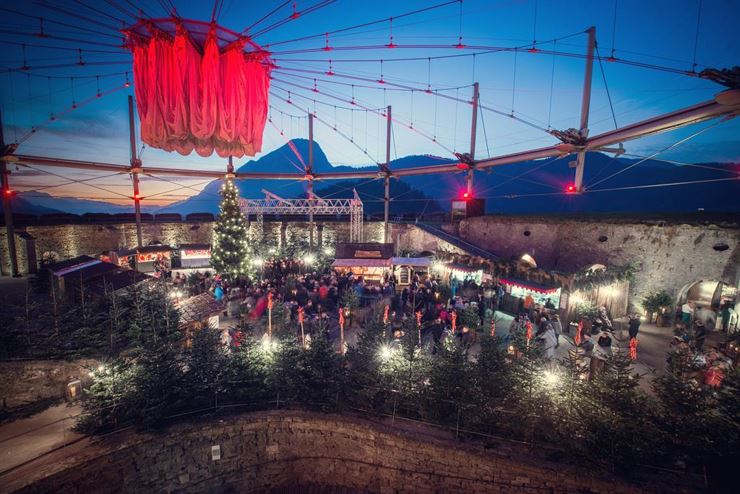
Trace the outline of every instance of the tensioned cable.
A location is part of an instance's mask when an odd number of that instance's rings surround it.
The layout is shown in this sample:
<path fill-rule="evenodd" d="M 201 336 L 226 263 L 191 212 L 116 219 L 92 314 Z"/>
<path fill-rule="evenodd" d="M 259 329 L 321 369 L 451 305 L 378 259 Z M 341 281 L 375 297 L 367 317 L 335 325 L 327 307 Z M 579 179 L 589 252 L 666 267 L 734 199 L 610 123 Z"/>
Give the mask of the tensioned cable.
<path fill-rule="evenodd" d="M 596 52 L 598 57 L 598 61 L 603 80 L 604 85 L 612 117 L 614 123 L 615 129 L 619 129 L 617 122 L 615 113 L 605 73 L 601 58 L 598 47 L 598 43 L 595 43 Z"/>
<path fill-rule="evenodd" d="M 82 100 L 78 103 L 73 103 L 73 105 L 58 113 L 51 114 L 44 122 L 31 127 L 31 129 L 19 139 L 15 139 L 18 146 L 26 141 L 40 129 L 48 125 L 52 122 L 57 120 L 59 117 L 67 114 L 82 106 L 84 106 L 96 100 L 130 86 L 124 84 L 124 85 L 112 88 L 105 91 L 96 93 L 95 95 Z"/>
<path fill-rule="evenodd" d="M 442 143 L 438 139 L 434 139 L 418 129 L 403 122 L 395 116 L 393 116 L 392 121 L 397 123 L 402 126 L 411 130 L 426 138 L 435 144 L 443 148 L 451 154 L 456 154 L 453 150 Z M 319 94 L 323 94 L 331 98 L 335 99 L 358 106 L 363 109 L 368 110 L 382 117 L 386 117 L 383 111 L 375 110 L 361 103 L 356 99 L 350 101 L 323 91 Z M 285 81 L 278 81 L 305 90 L 310 90 L 309 88 Z M 289 93 L 292 92 L 278 86 L 273 85 L 273 87 Z M 274 77 L 273 80 L 277 80 Z"/>
<path fill-rule="evenodd" d="M 550 134 L 550 131 L 541 126 L 520 118 L 514 115 L 489 107 L 483 107 L 492 112 L 512 119 L 543 132 Z M 307 69 L 281 67 L 273 69 L 276 71 L 282 71 L 287 70 L 308 73 L 323 74 L 323 72 Z M 386 81 L 385 84 L 410 90 L 418 91 L 428 94 L 425 89 Z M 334 72 L 334 76 L 363 81 L 366 82 L 374 82 L 374 80 L 369 78 L 349 75 Z M 437 95 L 443 98 L 468 104 L 470 104 L 470 100 L 464 100 L 450 95 L 442 94 Z M 285 80 L 280 82 L 288 83 Z M 276 80 L 273 76 L 273 80 Z"/>
<path fill-rule="evenodd" d="M 104 28 L 110 31 L 116 32 L 118 37 L 122 37 L 118 26 L 111 26 L 111 25 L 96 19 L 83 15 L 79 12 L 72 12 L 57 5 L 54 5 L 42 0 L 41 2 L 38 2 L 42 7 L 47 9 L 75 19 L 76 20 L 83 19 L 93 24 Z M 46 22 L 56 23 L 53 20 L 46 20 Z M 30 16 L 34 18 L 38 16 Z"/>
<path fill-rule="evenodd" d="M 261 18 L 256 21 L 241 31 L 241 34 L 245 34 L 249 32 L 253 28 L 259 24 L 290 3 L 291 0 L 286 0 L 280 4 Z"/>
<path fill-rule="evenodd" d="M 23 165 L 27 167 L 34 170 L 61 178 L 65 180 L 74 182 L 89 187 L 93 188 L 112 194 L 118 195 L 125 198 L 130 199 L 130 196 L 108 189 L 88 183 L 77 180 L 46 170 L 41 169 L 31 165 L 25 164 Z"/>
<path fill-rule="evenodd" d="M 114 35 L 96 30 L 84 28 L 77 25 L 65 23 L 65 22 L 48 19 L 44 19 L 46 23 L 54 24 L 78 30 L 84 32 L 88 32 L 100 36 L 110 37 L 120 39 L 121 35 L 120 34 Z M 29 14 L 5 7 L 0 7 L 0 11 L 2 11 L 24 17 L 35 19 L 39 19 L 39 16 Z M 115 31 L 115 28 L 111 28 L 107 26 L 107 28 Z M 79 18 L 87 19 L 83 15 Z"/>
<path fill-rule="evenodd" d="M 728 120 L 728 118 L 723 118 L 700 130 L 666 147 L 659 150 L 645 158 L 640 160 L 635 163 L 628 166 L 594 183 L 589 185 L 589 188 L 595 186 L 636 166 L 664 152 L 674 148 L 709 130 Z"/>
<path fill-rule="evenodd" d="M 494 185 L 488 187 L 483 189 L 481 193 L 489 192 L 504 185 L 513 181 L 521 179 L 525 176 L 538 170 L 550 164 L 560 160 L 566 156 L 556 157 L 547 159 L 541 164 L 535 167 L 531 168 L 524 172 L 514 177 L 510 177 L 509 179 Z M 537 185 L 545 185 L 540 183 Z M 546 184 L 549 186 L 551 184 Z"/>
<path fill-rule="evenodd" d="M 388 22 L 392 19 L 398 19 L 403 18 L 420 13 L 436 9 L 442 7 L 460 2 L 462 0 L 453 0 L 449 1 L 423 8 L 408 12 L 393 16 L 375 20 L 356 25 L 329 31 L 288 40 L 279 41 L 267 44 L 265 47 L 269 47 L 311 39 L 322 38 L 339 33 L 361 28 L 376 24 Z"/>
<path fill-rule="evenodd" d="M 736 174 L 739 172 L 733 169 L 719 168 L 710 166 L 684 162 L 673 160 L 658 158 L 649 158 L 655 161 L 665 162 L 666 163 L 676 165 L 680 167 L 687 167 L 704 169 L 721 172 L 728 173 Z M 638 159 L 645 158 L 645 156 L 632 153 L 624 153 L 624 156 L 628 156 L 638 158 Z"/>
<path fill-rule="evenodd" d="M 91 6 L 85 2 L 81 0 L 72 0 L 76 3 L 82 6 L 99 14 L 109 18 L 121 24 L 121 25 L 125 25 L 125 21 L 122 19 L 114 16 L 109 13 Z"/>
<path fill-rule="evenodd" d="M 698 44 L 700 28 L 701 15 L 703 0 L 699 0 L 698 6 L 696 27 L 693 53 L 692 62 L 692 67 L 691 71 L 695 73 L 696 65 L 696 59 Z"/>
<path fill-rule="evenodd" d="M 19 191 L 25 196 L 31 193 L 49 189 L 54 188 L 61 187 L 69 185 L 97 180 L 101 179 L 108 178 L 115 176 L 120 176 L 125 174 L 125 172 L 118 172 L 110 174 L 86 179 L 75 180 L 71 180 L 64 183 L 37 187 L 33 189 L 29 190 Z M 23 185 L 15 184 L 14 183 L 14 187 L 23 187 Z M 36 187 L 33 185 L 28 185 L 28 187 Z M 20 166 L 27 166 L 24 164 L 20 164 Z M 42 196 L 36 196 L 39 197 L 44 197 Z"/>
<path fill-rule="evenodd" d="M 323 119 L 314 114 L 314 119 L 315 119 L 334 131 L 350 143 L 359 150 L 367 157 L 379 166 L 380 162 L 373 157 L 361 146 L 352 138 L 340 130 L 335 126 L 333 126 L 327 122 Z M 294 104 L 286 99 L 274 93 L 270 93 L 275 97 L 288 104 Z"/>
<path fill-rule="evenodd" d="M 649 184 L 630 186 L 618 187 L 602 189 L 591 189 L 583 192 L 605 192 L 625 190 L 666 187 L 697 184 L 722 182 L 727 181 L 739 181 L 739 177 L 725 177 L 727 178 L 709 179 L 677 182 L 653 184 Z"/>
<path fill-rule="evenodd" d="M 480 100 L 479 98 L 477 102 L 480 112 L 480 116 L 482 124 L 484 135 L 484 139 L 486 146 L 487 153 L 487 157 L 491 156 L 490 152 L 489 145 L 486 128 L 484 117 L 483 110 L 480 106 Z"/>
<path fill-rule="evenodd" d="M 250 35 L 251 39 L 254 39 L 270 31 L 280 27 L 290 22 L 291 21 L 323 8 L 332 4 L 337 0 L 322 0 L 317 3 L 299 12 L 295 12 L 286 18 L 276 22 Z"/>

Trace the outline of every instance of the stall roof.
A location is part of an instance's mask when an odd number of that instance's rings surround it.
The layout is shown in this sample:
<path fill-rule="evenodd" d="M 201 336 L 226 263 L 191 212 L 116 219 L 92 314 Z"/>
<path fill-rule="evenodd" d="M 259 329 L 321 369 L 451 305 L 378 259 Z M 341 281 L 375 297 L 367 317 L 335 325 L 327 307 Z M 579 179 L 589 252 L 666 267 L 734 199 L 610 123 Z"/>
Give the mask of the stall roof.
<path fill-rule="evenodd" d="M 429 267 L 431 264 L 431 260 L 427 257 L 392 257 L 390 262 L 394 265 L 401 266 L 424 267 Z"/>
<path fill-rule="evenodd" d="M 332 264 L 333 267 L 391 267 L 391 259 L 336 259 Z"/>
<path fill-rule="evenodd" d="M 210 293 L 204 293 L 185 299 L 174 305 L 180 313 L 180 318 L 179 327 L 182 328 L 190 324 L 203 321 L 214 315 L 219 313 L 223 310 L 223 306 L 218 302 L 214 298 Z"/>
<path fill-rule="evenodd" d="M 165 252 L 167 252 L 174 250 L 168 245 L 150 245 L 148 246 L 143 246 L 139 248 L 121 249 L 115 252 L 120 257 L 131 256 L 137 253 Z"/>
<path fill-rule="evenodd" d="M 117 269 L 119 270 L 109 272 L 97 277 L 88 284 L 87 290 L 102 296 L 108 293 L 115 292 L 119 290 L 127 288 L 138 283 L 155 279 L 144 273 L 132 270 L 124 269 Z"/>
<path fill-rule="evenodd" d="M 202 243 L 189 243 L 187 244 L 180 244 L 178 248 L 181 250 L 204 250 L 211 249 L 211 245 L 210 244 Z"/>
<path fill-rule="evenodd" d="M 60 277 L 77 281 L 83 280 L 87 282 L 91 279 L 98 277 L 110 272 L 120 269 L 116 264 L 98 260 L 97 260 L 59 271 L 54 272 L 54 275 Z"/>
<path fill-rule="evenodd" d="M 340 243 L 336 245 L 335 259 L 389 259 L 393 256 L 394 250 L 394 245 L 390 243 Z"/>
<path fill-rule="evenodd" d="M 77 269 L 97 263 L 101 261 L 90 256 L 85 255 L 50 264 L 47 267 L 49 271 L 58 276 L 61 276 L 68 272 L 71 272 Z"/>
<path fill-rule="evenodd" d="M 545 294 L 553 293 L 557 291 L 559 287 L 545 285 L 534 282 L 527 280 L 523 280 L 515 278 L 511 278 L 503 279 L 498 280 L 505 285 L 515 286 L 533 291 Z"/>

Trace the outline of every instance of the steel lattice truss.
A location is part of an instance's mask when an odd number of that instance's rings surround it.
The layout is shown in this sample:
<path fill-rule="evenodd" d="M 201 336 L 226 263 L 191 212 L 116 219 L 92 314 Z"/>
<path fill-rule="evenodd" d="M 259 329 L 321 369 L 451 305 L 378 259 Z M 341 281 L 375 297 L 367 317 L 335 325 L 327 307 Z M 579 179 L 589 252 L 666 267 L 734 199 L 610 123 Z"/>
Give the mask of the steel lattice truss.
<path fill-rule="evenodd" d="M 326 199 L 315 196 L 307 199 L 284 199 L 272 194 L 263 199 L 240 199 L 240 207 L 248 220 L 251 215 L 255 215 L 259 226 L 263 221 L 264 215 L 268 214 L 279 215 L 309 216 L 312 222 L 313 215 L 326 215 L 330 216 L 341 215 L 350 215 L 350 242 L 362 242 L 364 209 L 363 204 L 356 191 L 354 191 L 354 197 L 349 199 Z"/>

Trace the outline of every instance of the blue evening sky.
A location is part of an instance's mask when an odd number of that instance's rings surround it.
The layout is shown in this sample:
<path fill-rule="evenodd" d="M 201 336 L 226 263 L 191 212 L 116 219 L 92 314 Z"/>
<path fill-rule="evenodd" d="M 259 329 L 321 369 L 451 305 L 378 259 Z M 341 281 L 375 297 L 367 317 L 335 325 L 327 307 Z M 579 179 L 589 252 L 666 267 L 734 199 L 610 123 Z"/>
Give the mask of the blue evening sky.
<path fill-rule="evenodd" d="M 275 71 L 271 98 L 273 126 L 265 127 L 263 154 L 283 145 L 288 137 L 307 137 L 305 111 L 315 108 L 318 117 L 330 125 L 316 122 L 315 137 L 334 164 L 366 164 L 385 160 L 385 123 L 376 114 L 349 110 L 353 87 L 317 81 L 318 94 L 297 86 L 312 86 L 311 77 L 367 85 L 353 80 L 286 70 L 290 68 L 327 71 L 329 57 L 335 73 L 379 79 L 382 65 L 383 79 L 424 89 L 429 85 L 445 94 L 469 99 L 472 82 L 479 81 L 482 104 L 548 128 L 578 127 L 584 64 L 583 59 L 540 54 L 502 52 L 472 55 L 485 50 L 459 50 L 452 48 L 374 49 L 286 54 L 280 52 L 323 47 L 323 37 L 270 47 L 279 68 Z M 394 43 L 454 46 L 461 34 L 464 45 L 511 47 L 538 42 L 538 48 L 584 54 L 587 28 L 595 25 L 600 55 L 620 58 L 683 70 L 709 67 L 722 68 L 740 64 L 740 0 L 703 0 L 696 47 L 698 0 L 617 0 L 607 0 L 464 0 L 461 13 L 457 3 L 393 21 Z M 123 84 L 132 56 L 115 48 L 18 35 L 38 32 L 39 20 L 7 12 L 0 24 L 2 48 L 2 108 L 6 142 L 22 137 L 29 128 L 81 101 Z M 126 164 L 129 159 L 127 105 L 128 88 L 107 94 L 47 125 L 21 144 L 18 153 Z M 392 104 L 394 116 L 437 139 L 442 146 L 407 128 L 395 126 L 392 157 L 428 153 L 451 158 L 450 150 L 467 151 L 470 139 L 470 106 L 419 92 L 396 91 L 371 83 L 374 88 L 354 87 L 355 100 L 371 108 Z M 724 88 L 707 80 L 663 71 L 605 62 L 603 68 L 619 126 L 710 99 Z M 295 19 L 254 39 L 264 45 L 338 29 L 441 3 L 430 0 L 374 1 L 338 0 L 331 5 Z M 118 18 L 127 16 L 113 7 L 128 3 L 62 0 L 52 3 L 81 16 L 77 19 L 32 3 L 2 2 L 3 8 L 45 18 L 45 31 L 56 35 L 116 44 L 115 21 L 80 4 L 87 4 Z M 554 144 L 554 137 L 484 109 L 478 127 L 477 158 Z M 737 161 L 740 156 L 740 123 L 730 120 L 663 154 L 663 158 L 689 162 Z M 238 32 L 283 2 L 245 2 L 225 0 L 218 22 Z M 595 62 L 590 130 L 592 135 L 615 127 L 600 66 Z M 153 149 L 143 149 L 144 165 L 223 169 L 226 161 L 217 157 L 182 156 Z M 329 37 L 331 47 L 388 44 L 391 26 L 386 22 Z M 703 124 L 627 143 L 628 152 L 643 156 L 659 150 L 709 125 Z M 50 194 L 122 200 L 120 196 L 77 184 L 44 190 Z M 181 17 L 210 20 L 212 2 L 173 0 Z M 19 190 L 50 184 L 49 178 L 26 170 L 13 178 Z M 109 177 L 90 182 L 129 195 L 127 177 Z M 193 188 L 159 196 L 160 201 L 178 200 L 202 187 L 204 180 L 176 180 Z M 120 52 L 104 53 L 83 52 L 84 66 L 74 65 L 80 56 L 74 51 L 37 47 L 31 44 Z M 131 1 L 152 16 L 164 16 L 160 1 Z M 144 196 L 173 186 L 145 179 Z M 285 19 L 291 12 L 290 4 L 254 29 Z M 89 179 L 96 175 L 57 169 L 64 176 Z M 297 0 L 299 11 L 319 1 Z M 465 54 L 459 57 L 428 61 L 427 57 Z M 294 106 L 283 103 L 289 89 Z M 419 57 L 418 61 L 390 61 L 406 57 Z M 355 142 L 351 143 L 333 130 L 333 126 Z M 346 62 L 342 59 L 371 59 L 367 62 Z M 109 36 L 83 32 L 80 28 L 98 31 Z M 575 35 L 552 44 L 547 40 Z M 30 70 L 8 72 L 24 65 Z"/>

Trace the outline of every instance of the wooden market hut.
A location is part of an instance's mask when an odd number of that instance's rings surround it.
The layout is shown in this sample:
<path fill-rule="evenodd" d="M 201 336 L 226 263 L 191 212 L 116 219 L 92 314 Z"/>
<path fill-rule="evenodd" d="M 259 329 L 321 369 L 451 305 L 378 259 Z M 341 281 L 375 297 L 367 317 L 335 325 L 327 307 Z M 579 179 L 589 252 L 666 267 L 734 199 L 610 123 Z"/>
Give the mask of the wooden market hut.
<path fill-rule="evenodd" d="M 224 309 L 223 305 L 217 301 L 210 293 L 203 293 L 177 302 L 175 306 L 180 315 L 179 329 L 184 335 L 184 345 L 189 348 L 192 343 L 192 337 L 195 332 L 207 326 L 218 329 L 219 327 L 219 317 Z"/>

